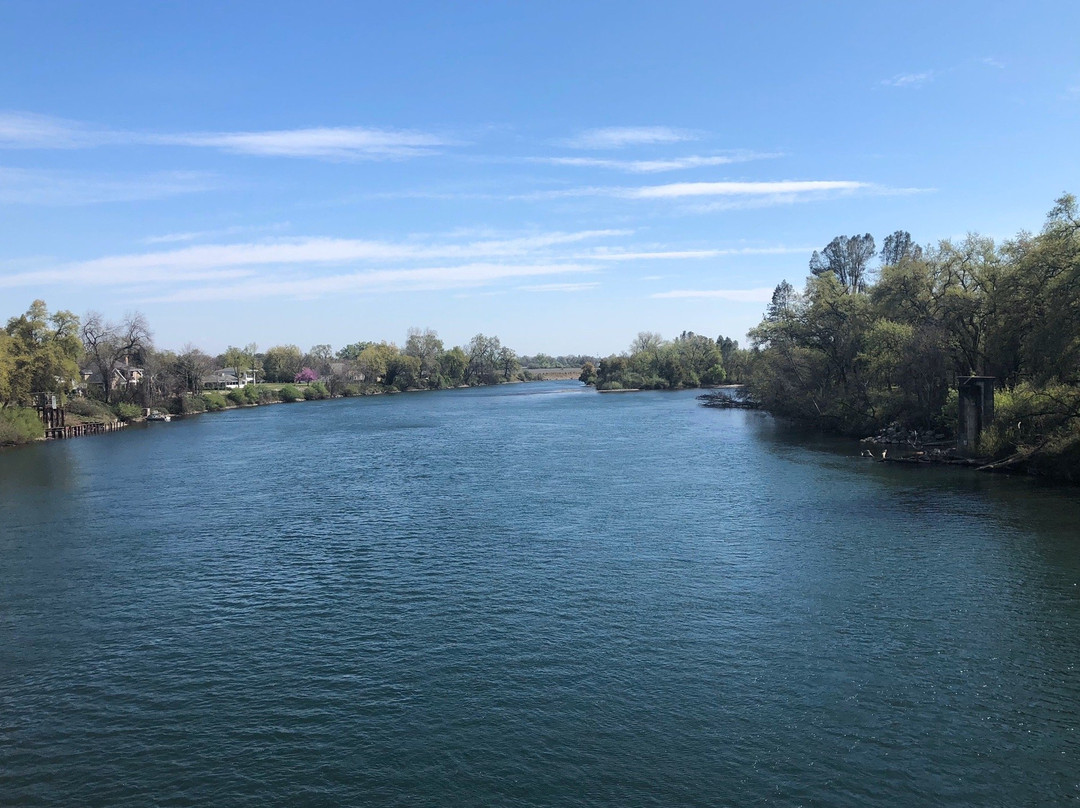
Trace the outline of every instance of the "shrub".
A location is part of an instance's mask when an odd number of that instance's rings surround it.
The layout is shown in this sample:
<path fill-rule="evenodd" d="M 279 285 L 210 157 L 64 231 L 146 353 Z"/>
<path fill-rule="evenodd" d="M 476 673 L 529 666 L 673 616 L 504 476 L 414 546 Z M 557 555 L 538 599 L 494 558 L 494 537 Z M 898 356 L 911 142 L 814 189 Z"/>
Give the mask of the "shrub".
<path fill-rule="evenodd" d="M 275 388 L 263 385 L 259 385 L 254 391 L 255 403 L 262 404 L 271 403 L 280 400 L 278 392 Z"/>
<path fill-rule="evenodd" d="M 5 408 L 0 410 L 0 445 L 21 444 L 36 440 L 44 436 L 44 427 L 35 409 L 21 408 Z"/>
<path fill-rule="evenodd" d="M 314 382 L 304 389 L 303 394 L 305 400 L 312 400 L 328 398 L 330 394 L 328 388 L 321 382 Z"/>
<path fill-rule="evenodd" d="M 238 406 L 243 406 L 249 403 L 243 389 L 239 388 L 235 388 L 228 391 L 225 396 L 229 401 Z"/>
<path fill-rule="evenodd" d="M 185 395 L 178 398 L 173 411 L 179 414 L 193 414 L 205 412 L 208 407 L 202 395 Z"/>
<path fill-rule="evenodd" d="M 113 410 L 103 402 L 87 398 L 73 398 L 64 406 L 67 412 L 81 417 L 81 418 L 98 421 L 115 421 L 115 415 Z"/>
<path fill-rule="evenodd" d="M 293 385 L 284 385 L 278 392 L 280 399 L 284 402 L 290 403 L 300 400 L 303 396 L 298 388 Z"/>
<path fill-rule="evenodd" d="M 126 422 L 142 416 L 143 412 L 142 408 L 138 407 L 137 405 L 126 402 L 120 402 L 113 406 L 113 410 L 119 419 Z"/>
<path fill-rule="evenodd" d="M 228 405 L 226 398 L 216 391 L 209 391 L 202 394 L 200 397 L 207 411 L 219 411 L 225 409 Z"/>

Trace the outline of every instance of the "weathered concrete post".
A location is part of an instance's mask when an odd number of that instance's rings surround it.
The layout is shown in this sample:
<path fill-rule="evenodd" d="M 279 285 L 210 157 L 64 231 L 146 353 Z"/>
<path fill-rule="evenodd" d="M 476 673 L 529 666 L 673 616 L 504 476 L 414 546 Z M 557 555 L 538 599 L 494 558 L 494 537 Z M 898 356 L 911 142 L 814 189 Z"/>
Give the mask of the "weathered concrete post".
<path fill-rule="evenodd" d="M 959 411 L 957 441 L 958 449 L 963 452 L 973 452 L 977 445 L 978 439 L 983 430 L 992 423 L 994 415 L 994 377 L 973 376 L 958 379 Z"/>

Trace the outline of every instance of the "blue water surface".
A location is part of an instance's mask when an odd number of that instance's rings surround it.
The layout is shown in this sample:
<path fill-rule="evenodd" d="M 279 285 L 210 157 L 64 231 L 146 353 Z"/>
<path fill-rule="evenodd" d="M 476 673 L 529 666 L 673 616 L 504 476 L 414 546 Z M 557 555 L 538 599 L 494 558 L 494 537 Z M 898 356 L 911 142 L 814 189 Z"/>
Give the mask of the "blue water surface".
<path fill-rule="evenodd" d="M 705 410 L 691 392 L 601 395 L 570 381 L 260 407 L 0 453 L 0 804 L 15 806 L 678 806 L 723 805 L 919 806 L 1058 805 L 1080 800 L 1080 502 L 1075 490 L 942 468 L 914 468 L 861 460 L 857 446 L 797 431 L 758 412 Z"/>

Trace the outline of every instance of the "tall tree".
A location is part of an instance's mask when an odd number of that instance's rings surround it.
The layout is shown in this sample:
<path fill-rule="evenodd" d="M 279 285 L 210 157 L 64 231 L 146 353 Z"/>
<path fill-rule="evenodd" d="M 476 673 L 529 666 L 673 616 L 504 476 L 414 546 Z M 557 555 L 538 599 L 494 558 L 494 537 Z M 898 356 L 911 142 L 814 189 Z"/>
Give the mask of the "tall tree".
<path fill-rule="evenodd" d="M 814 251 L 809 264 L 811 272 L 818 277 L 827 274 L 833 274 L 847 291 L 857 293 L 865 291 L 869 281 L 867 276 L 869 263 L 876 251 L 873 237 L 868 233 L 861 236 L 837 236 L 820 252 Z"/>
<path fill-rule="evenodd" d="M 885 238 L 880 257 L 882 266 L 896 265 L 908 257 L 917 260 L 922 257 L 922 249 L 914 243 L 909 232 L 898 230 Z"/>
<path fill-rule="evenodd" d="M 438 336 L 437 332 L 429 328 L 421 329 L 413 327 L 408 330 L 408 335 L 404 351 L 406 355 L 416 358 L 419 362 L 419 378 L 422 385 L 430 387 L 437 387 L 439 382 L 439 358 L 444 349 L 443 342 Z"/>
<path fill-rule="evenodd" d="M 80 331 L 87 361 L 101 376 L 105 403 L 112 403 L 114 399 L 114 369 L 126 361 L 130 363 L 139 363 L 143 351 L 151 346 L 151 331 L 143 315 L 137 312 L 126 316 L 120 321 L 109 321 L 97 312 L 91 311 L 87 315 Z"/>
<path fill-rule="evenodd" d="M 9 319 L 0 342 L 0 406 L 11 403 L 30 403 L 31 393 L 67 393 L 78 374 L 78 358 L 81 352 L 78 318 L 70 312 L 63 310 L 50 315 L 43 300 L 35 300 L 25 314 Z"/>

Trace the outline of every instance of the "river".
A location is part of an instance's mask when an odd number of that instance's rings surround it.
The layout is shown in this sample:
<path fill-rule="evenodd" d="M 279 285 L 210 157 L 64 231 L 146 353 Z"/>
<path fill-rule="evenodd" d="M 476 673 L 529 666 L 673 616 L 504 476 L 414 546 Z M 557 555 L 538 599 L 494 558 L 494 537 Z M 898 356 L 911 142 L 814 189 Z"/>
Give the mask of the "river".
<path fill-rule="evenodd" d="M 674 806 L 729 805 L 912 806 L 1058 805 L 1080 799 L 1080 497 L 1071 489 L 953 469 L 883 464 L 859 459 L 857 446 L 798 431 L 759 412 L 705 409 L 690 392 L 600 395 L 574 382 L 556 382 L 283 405 L 210 415 L 0 453 L 0 805 L 45 806 Z"/>

